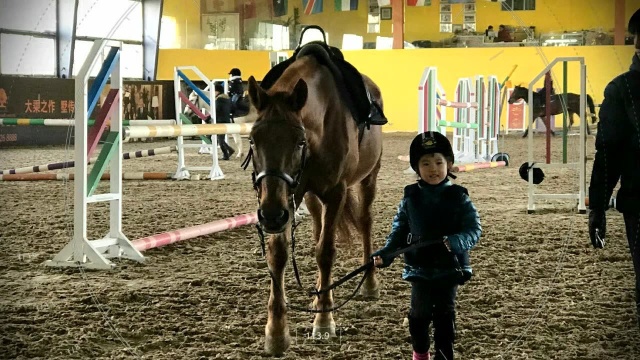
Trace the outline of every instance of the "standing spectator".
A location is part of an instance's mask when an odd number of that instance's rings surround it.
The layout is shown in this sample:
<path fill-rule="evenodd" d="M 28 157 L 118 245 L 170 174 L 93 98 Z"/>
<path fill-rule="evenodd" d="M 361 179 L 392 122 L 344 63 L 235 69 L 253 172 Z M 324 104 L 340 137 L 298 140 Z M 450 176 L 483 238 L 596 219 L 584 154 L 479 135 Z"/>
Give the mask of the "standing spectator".
<path fill-rule="evenodd" d="M 499 29 L 496 39 L 495 37 L 495 42 L 513 42 L 510 32 L 506 29 L 505 25 L 500 24 L 502 25 L 499 25 Z"/>

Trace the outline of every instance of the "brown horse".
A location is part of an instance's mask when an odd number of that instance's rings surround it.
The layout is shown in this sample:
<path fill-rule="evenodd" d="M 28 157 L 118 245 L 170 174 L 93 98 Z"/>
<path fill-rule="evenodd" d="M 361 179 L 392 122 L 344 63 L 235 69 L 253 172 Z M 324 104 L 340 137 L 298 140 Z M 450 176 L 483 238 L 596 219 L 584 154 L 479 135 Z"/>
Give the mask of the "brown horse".
<path fill-rule="evenodd" d="M 312 217 L 316 259 L 319 271 L 316 288 L 326 288 L 332 281 L 332 268 L 336 254 L 336 239 L 345 236 L 345 229 L 354 230 L 363 240 L 362 264 L 369 262 L 372 251 L 371 233 L 372 225 L 371 207 L 375 197 L 377 176 L 381 165 L 382 145 L 382 134 L 379 126 L 372 126 L 370 130 L 365 130 L 360 142 L 356 124 L 348 108 L 341 98 L 331 71 L 312 56 L 303 56 L 296 59 L 267 91 L 261 88 L 253 77 L 249 77 L 249 94 L 252 103 L 258 111 L 258 117 L 250 135 L 256 189 L 259 201 L 258 215 L 261 226 L 270 236 L 267 247 L 267 262 L 272 275 L 265 338 L 265 351 L 275 356 L 284 353 L 290 344 L 284 281 L 284 270 L 288 255 L 288 244 L 291 240 L 291 222 L 295 208 L 304 198 Z M 312 309 L 327 311 L 315 314 L 313 331 L 335 335 L 335 323 L 330 309 L 334 306 L 332 293 L 328 292 L 315 298 Z M 369 274 L 361 292 L 366 297 L 377 298 L 379 294 L 374 268 Z M 363 75 L 365 83 L 374 99 L 382 103 L 380 90 L 369 78 Z"/>
<path fill-rule="evenodd" d="M 568 129 L 569 131 L 574 121 L 574 114 L 579 116 L 580 112 L 580 95 L 573 93 L 567 93 L 566 109 L 568 113 L 569 124 Z M 545 95 L 537 92 L 533 92 L 533 115 L 534 121 L 539 118 L 544 119 L 546 116 Z M 507 103 L 512 104 L 521 99 L 528 102 L 528 88 L 516 85 Z M 558 115 L 563 113 L 562 95 L 555 94 L 551 96 L 551 115 Z M 586 94 L 588 108 L 591 114 L 592 124 L 598 120 L 595 114 L 595 108 L 593 100 L 591 96 Z M 523 137 L 527 136 L 529 129 L 528 124 Z M 588 124 L 586 125 L 587 134 L 590 134 L 590 130 Z"/>

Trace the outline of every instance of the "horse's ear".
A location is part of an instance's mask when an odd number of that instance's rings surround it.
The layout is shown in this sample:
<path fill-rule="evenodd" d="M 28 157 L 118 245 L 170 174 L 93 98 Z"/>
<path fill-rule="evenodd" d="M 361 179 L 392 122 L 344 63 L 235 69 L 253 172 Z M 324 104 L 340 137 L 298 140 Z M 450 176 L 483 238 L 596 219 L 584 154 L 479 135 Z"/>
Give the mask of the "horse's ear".
<path fill-rule="evenodd" d="M 294 111 L 299 111 L 303 108 L 306 103 L 308 95 L 308 88 L 306 83 L 303 79 L 299 79 L 295 86 L 293 91 L 290 97 L 290 103 Z"/>
<path fill-rule="evenodd" d="M 253 76 L 250 76 L 248 80 L 248 91 L 251 102 L 258 111 L 262 111 L 266 107 L 268 100 L 268 96 L 266 92 L 262 89 Z"/>

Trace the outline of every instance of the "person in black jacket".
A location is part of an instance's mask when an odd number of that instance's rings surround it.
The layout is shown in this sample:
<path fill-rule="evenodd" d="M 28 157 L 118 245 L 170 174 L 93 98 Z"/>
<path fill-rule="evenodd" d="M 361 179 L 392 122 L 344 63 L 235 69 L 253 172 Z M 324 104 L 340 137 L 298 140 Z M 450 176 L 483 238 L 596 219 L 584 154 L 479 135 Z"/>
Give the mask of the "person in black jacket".
<path fill-rule="evenodd" d="M 468 253 L 477 244 L 482 232 L 479 215 L 465 188 L 450 182 L 449 173 L 455 159 L 450 142 L 442 133 L 430 131 L 416 136 L 410 146 L 410 163 L 413 170 L 419 175 L 420 179 L 416 184 L 406 186 L 389 234 L 384 247 L 372 254 L 376 267 L 388 267 L 392 262 L 395 251 L 411 246 L 424 246 L 407 251 L 404 256 L 405 263 L 402 278 L 411 283 L 411 300 L 408 318 L 413 351 L 413 360 L 429 360 L 430 337 L 429 332 L 430 325 L 434 326 L 435 360 L 453 360 L 455 335 L 455 300 L 458 287 L 473 276 Z"/>
<path fill-rule="evenodd" d="M 640 8 L 629 20 L 629 32 L 634 35 L 635 52 L 630 70 L 612 80 L 605 89 L 596 139 L 596 151 L 589 190 L 589 236 L 594 248 L 603 248 L 605 243 L 606 227 L 606 218 L 605 213 L 609 206 L 613 190 L 619 180 L 621 185 L 616 197 L 615 207 L 623 214 L 629 246 L 635 271 L 636 303 L 638 322 L 640 327 L 640 42 L 638 38 L 640 31 Z"/>
<path fill-rule="evenodd" d="M 245 116 L 249 111 L 249 107 L 248 100 L 244 96 L 244 89 L 242 77 L 240 69 L 234 68 L 229 71 L 229 90 L 228 95 L 231 101 L 231 111 L 232 117 L 236 117 Z"/>
<path fill-rule="evenodd" d="M 214 85 L 215 99 L 216 123 L 222 124 L 231 123 L 231 102 L 228 96 L 224 92 L 224 87 L 220 84 L 217 83 Z M 226 134 L 217 135 L 217 141 L 223 154 L 223 160 L 229 160 L 231 156 L 235 151 L 231 146 L 226 143 L 225 138 Z"/>

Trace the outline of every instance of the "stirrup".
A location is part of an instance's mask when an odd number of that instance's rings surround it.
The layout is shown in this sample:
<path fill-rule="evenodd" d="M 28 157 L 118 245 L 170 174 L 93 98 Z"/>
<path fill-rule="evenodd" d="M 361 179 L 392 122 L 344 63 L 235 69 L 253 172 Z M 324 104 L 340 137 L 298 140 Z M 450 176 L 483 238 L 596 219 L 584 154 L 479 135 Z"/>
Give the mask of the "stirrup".
<path fill-rule="evenodd" d="M 375 102 L 371 102 L 370 112 L 368 120 L 368 123 L 372 125 L 376 125 L 380 126 L 384 125 L 388 123 L 388 121 L 384 115 L 383 115 Z"/>

